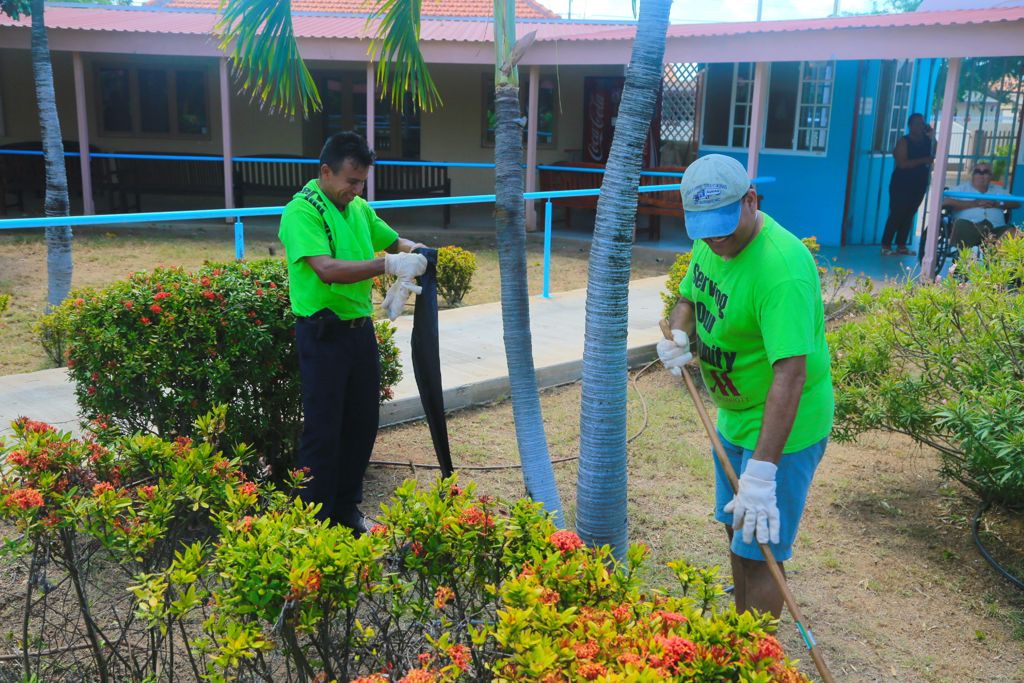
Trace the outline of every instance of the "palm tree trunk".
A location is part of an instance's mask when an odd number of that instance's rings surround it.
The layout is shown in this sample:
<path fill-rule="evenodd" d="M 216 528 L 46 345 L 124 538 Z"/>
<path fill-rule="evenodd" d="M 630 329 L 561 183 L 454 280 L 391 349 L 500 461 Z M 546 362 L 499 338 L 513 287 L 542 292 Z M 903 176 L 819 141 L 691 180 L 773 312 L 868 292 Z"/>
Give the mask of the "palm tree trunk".
<path fill-rule="evenodd" d="M 523 127 L 520 116 L 518 77 L 514 65 L 509 75 L 495 70 L 495 108 L 497 119 L 495 136 L 496 200 L 495 222 L 499 259 L 503 330 L 517 440 L 527 494 L 554 515 L 555 524 L 560 528 L 564 527 L 564 518 L 546 440 L 533 359 L 527 284 L 523 157 L 522 146 Z M 514 40 L 514 0 L 495 0 L 495 29 L 496 65 L 500 65 L 509 57 Z"/>
<path fill-rule="evenodd" d="M 628 289 L 636 209 L 643 150 L 662 79 L 664 49 L 671 0 L 645 0 L 641 3 L 638 29 L 627 73 L 609 158 L 601 187 L 589 264 L 580 427 L 581 434 L 577 494 L 577 532 L 590 546 L 610 545 L 616 558 L 623 558 L 627 547 L 627 438 L 626 434 Z"/>
<path fill-rule="evenodd" d="M 62 137 L 55 99 L 53 74 L 44 19 L 44 0 L 31 0 L 31 51 L 46 176 L 44 214 L 49 217 L 69 215 L 68 185 Z M 47 309 L 54 307 L 65 299 L 70 289 L 72 273 L 72 232 L 70 226 L 46 227 L 48 289 L 47 300 Z"/>

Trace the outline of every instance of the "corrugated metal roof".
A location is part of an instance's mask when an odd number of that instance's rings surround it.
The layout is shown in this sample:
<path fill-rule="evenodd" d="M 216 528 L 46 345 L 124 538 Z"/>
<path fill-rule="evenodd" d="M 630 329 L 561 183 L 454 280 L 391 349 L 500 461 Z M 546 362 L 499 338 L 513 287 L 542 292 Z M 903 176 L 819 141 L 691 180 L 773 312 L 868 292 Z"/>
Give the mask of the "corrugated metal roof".
<path fill-rule="evenodd" d="M 422 0 L 421 15 L 425 17 L 492 17 L 494 10 L 493 0 Z M 368 5 L 367 0 L 292 0 L 291 4 L 293 12 L 343 13 L 366 14 Z M 556 19 L 560 16 L 535 0 L 516 0 L 516 17 L 523 19 Z M 218 9 L 218 0 L 152 0 L 144 4 L 151 7 L 182 9 Z"/>
<path fill-rule="evenodd" d="M 674 39 L 811 31 L 900 27 L 946 26 L 1024 21 L 1024 7 L 857 16 L 802 20 L 671 25 L 667 37 Z M 217 18 L 214 11 L 205 9 L 188 10 L 184 9 L 61 6 L 47 7 L 46 20 L 48 28 L 90 31 L 136 32 L 160 34 L 209 34 Z M 517 21 L 517 33 L 521 35 L 536 29 L 538 41 L 617 41 L 632 40 L 636 26 L 629 24 L 567 22 L 554 20 Z M 298 13 L 293 18 L 296 35 L 300 38 L 364 39 L 368 37 L 365 16 L 320 15 Z M 435 42 L 492 42 L 493 26 L 491 20 L 466 18 L 438 19 L 425 18 L 421 26 L 421 40 Z M 0 15 L 0 26 L 29 26 L 28 17 L 15 22 L 5 15 Z"/>
<path fill-rule="evenodd" d="M 109 7 L 56 5 L 47 7 L 45 18 L 48 29 L 57 29 L 190 35 L 209 34 L 213 28 L 217 15 L 214 10 L 153 7 Z M 296 37 L 303 38 L 368 39 L 366 14 L 354 15 L 299 13 L 292 16 Z M 517 33 L 521 35 L 536 29 L 538 40 L 592 40 L 609 31 L 619 40 L 623 29 L 632 37 L 632 26 L 622 24 L 566 22 L 557 20 L 517 21 Z M 493 23 L 490 19 L 465 17 L 461 18 L 424 18 L 421 23 L 421 40 L 447 42 L 491 42 L 493 38 Z M 26 16 L 16 22 L 0 13 L 0 26 L 28 26 L 30 21 Z"/>

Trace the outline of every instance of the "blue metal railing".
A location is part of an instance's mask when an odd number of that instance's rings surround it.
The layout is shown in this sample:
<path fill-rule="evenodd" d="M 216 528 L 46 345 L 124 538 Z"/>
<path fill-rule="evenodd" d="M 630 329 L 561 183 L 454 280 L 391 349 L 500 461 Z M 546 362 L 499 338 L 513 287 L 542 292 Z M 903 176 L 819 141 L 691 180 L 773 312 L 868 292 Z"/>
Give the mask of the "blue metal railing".
<path fill-rule="evenodd" d="M 175 221 L 222 219 L 234 219 L 235 258 L 241 259 L 245 256 L 244 218 L 281 215 L 284 206 L 266 207 L 75 216 L 10 219 L 0 220 L 0 229 L 24 229 L 69 226 L 113 225 Z M 542 296 L 550 299 L 550 272 L 552 229 L 552 199 L 600 195 L 600 187 L 590 189 L 550 191 L 524 193 L 524 200 L 545 200 L 544 217 L 544 263 Z M 370 203 L 375 210 L 398 208 L 489 203 L 495 202 L 495 194 L 375 201 Z M 223 161 L 224 156 L 96 153 L 90 155 L 99 158 L 135 158 L 139 159 Z M 377 164 L 404 166 L 435 166 L 481 168 L 494 168 L 494 163 L 456 162 L 397 161 L 379 160 Z M 234 162 L 268 162 L 312 164 L 319 163 L 317 159 L 262 157 L 233 157 Z M 537 169 L 574 172 L 605 173 L 603 168 L 539 165 Z M 639 186 L 640 193 L 678 190 L 678 184 Z M 640 175 L 679 178 L 683 174 L 674 172 L 643 171 Z M 0 150 L 0 154 L 43 155 L 39 150 Z M 766 176 L 753 179 L 753 184 L 774 182 L 775 178 Z M 79 152 L 65 152 L 65 156 L 80 156 Z"/>

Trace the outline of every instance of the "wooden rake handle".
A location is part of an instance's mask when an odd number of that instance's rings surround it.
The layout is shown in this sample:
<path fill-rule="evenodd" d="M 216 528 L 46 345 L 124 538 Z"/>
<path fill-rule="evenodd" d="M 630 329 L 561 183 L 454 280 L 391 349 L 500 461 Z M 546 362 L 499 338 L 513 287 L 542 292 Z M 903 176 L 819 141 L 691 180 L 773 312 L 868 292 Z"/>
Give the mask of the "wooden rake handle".
<path fill-rule="evenodd" d="M 834 679 L 819 651 L 810 629 L 805 627 L 802 613 L 770 548 L 766 543 L 758 543 L 771 574 L 783 595 L 784 603 L 792 616 L 815 665 L 824 683 L 834 683 Z M 738 479 L 716 430 L 704 406 L 703 401 L 689 373 L 683 368 L 681 374 L 705 430 L 713 445 L 713 449 L 735 493 L 738 491 Z M 664 337 L 669 340 L 674 340 L 668 320 L 662 319 L 659 324 Z"/>

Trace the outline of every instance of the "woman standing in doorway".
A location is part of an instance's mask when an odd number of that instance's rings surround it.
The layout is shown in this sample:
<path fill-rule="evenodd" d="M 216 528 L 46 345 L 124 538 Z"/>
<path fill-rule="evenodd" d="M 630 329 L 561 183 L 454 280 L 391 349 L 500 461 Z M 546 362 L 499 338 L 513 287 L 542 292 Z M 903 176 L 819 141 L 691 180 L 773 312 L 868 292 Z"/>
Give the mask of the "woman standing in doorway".
<path fill-rule="evenodd" d="M 908 119 L 909 134 L 900 138 L 893 152 L 895 163 L 889 186 L 889 212 L 882 239 L 882 255 L 911 254 L 907 245 L 913 218 L 927 190 L 931 166 L 934 160 L 933 142 L 934 132 L 931 126 L 927 125 L 922 114 L 914 113 Z M 895 237 L 895 251 L 893 243 Z"/>

